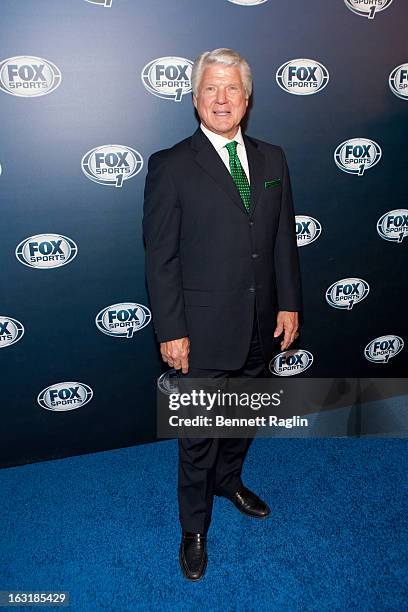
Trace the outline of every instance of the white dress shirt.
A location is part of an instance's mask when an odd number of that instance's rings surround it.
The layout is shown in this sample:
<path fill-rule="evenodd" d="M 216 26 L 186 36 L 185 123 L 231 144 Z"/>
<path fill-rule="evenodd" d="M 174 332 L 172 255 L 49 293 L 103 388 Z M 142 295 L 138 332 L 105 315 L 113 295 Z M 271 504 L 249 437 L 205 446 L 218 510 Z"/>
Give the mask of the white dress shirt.
<path fill-rule="evenodd" d="M 234 141 L 238 142 L 237 149 L 237 153 L 242 166 L 250 184 L 249 166 L 244 142 L 240 126 L 237 132 L 233 139 L 228 139 L 220 135 L 213 132 L 207 128 L 201 123 L 200 128 L 209 139 L 224 163 L 230 173 L 229 158 L 228 150 L 224 147 L 228 143 Z"/>

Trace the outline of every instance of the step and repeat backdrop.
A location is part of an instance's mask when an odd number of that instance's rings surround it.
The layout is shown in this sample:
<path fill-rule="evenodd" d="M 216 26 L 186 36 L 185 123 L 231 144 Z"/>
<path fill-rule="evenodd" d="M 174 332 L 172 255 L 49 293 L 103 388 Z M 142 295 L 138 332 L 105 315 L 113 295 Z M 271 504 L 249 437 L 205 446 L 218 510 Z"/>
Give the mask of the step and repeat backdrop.
<path fill-rule="evenodd" d="M 193 111 L 190 79 L 192 62 L 200 52 L 220 47 L 236 48 L 253 68 L 254 92 L 246 129 L 249 135 L 283 146 L 288 159 L 293 187 L 304 296 L 303 330 L 294 350 L 279 354 L 270 363 L 271 376 L 305 376 L 405 377 L 408 339 L 406 287 L 408 219 L 407 178 L 408 106 L 408 4 L 403 0 L 50 0 L 3 1 L 0 10 L 0 146 L 1 242 L 0 353 L 2 373 L 1 466 L 113 448 L 156 440 L 155 407 L 157 386 L 169 388 L 172 374 L 159 360 L 144 277 L 144 254 L 141 225 L 145 174 L 149 155 L 192 134 L 198 125 Z"/>

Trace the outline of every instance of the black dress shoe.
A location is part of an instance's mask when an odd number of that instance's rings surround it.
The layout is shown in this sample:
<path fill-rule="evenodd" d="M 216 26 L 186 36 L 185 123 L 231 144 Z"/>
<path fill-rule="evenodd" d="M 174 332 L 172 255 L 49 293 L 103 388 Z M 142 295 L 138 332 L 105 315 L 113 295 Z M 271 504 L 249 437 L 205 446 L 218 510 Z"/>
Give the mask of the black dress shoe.
<path fill-rule="evenodd" d="M 243 486 L 232 495 L 225 495 L 217 491 L 217 495 L 226 497 L 228 499 L 244 514 L 256 518 L 266 518 L 271 513 L 269 506 L 254 493 L 247 488 Z"/>
<path fill-rule="evenodd" d="M 207 564 L 206 535 L 183 531 L 179 554 L 180 563 L 184 576 L 188 579 L 194 581 L 200 580 L 203 576 L 205 572 Z"/>

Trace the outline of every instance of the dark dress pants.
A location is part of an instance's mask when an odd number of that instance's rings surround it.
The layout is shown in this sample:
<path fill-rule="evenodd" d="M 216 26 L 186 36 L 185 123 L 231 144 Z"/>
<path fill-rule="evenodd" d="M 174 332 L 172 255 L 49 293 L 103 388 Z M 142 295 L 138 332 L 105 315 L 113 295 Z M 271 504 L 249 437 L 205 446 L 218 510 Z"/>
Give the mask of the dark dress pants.
<path fill-rule="evenodd" d="M 241 473 L 244 460 L 253 438 L 179 438 L 178 443 L 179 452 L 178 483 L 179 519 L 183 530 L 198 533 L 207 533 L 211 519 L 214 492 L 231 495 L 242 486 Z M 241 369 L 232 371 L 190 368 L 188 374 L 179 374 L 180 379 L 187 378 L 224 378 L 232 376 L 251 377 L 269 376 L 260 345 L 255 308 L 252 337 L 246 361 Z"/>

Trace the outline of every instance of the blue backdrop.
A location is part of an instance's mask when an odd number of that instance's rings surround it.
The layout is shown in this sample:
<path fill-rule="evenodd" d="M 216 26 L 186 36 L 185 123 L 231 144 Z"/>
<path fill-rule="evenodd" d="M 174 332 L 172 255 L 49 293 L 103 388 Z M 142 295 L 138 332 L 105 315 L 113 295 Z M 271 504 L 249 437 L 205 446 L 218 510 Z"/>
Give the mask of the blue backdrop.
<path fill-rule="evenodd" d="M 407 363 L 407 334 L 405 288 L 407 253 L 406 147 L 408 132 L 408 45 L 405 27 L 408 5 L 401 0 L 263 0 L 147 0 L 143 1 L 29 0 L 23 3 L 3 0 L 1 8 L 0 101 L 1 106 L 0 141 L 1 246 L 0 353 L 2 372 L 1 466 L 134 444 L 155 439 L 155 402 L 157 377 L 164 372 L 155 342 L 144 278 L 144 258 L 141 227 L 144 179 L 149 155 L 190 135 L 196 128 L 189 84 L 191 61 L 202 51 L 224 46 L 237 49 L 252 64 L 254 92 L 246 133 L 284 147 L 292 176 L 304 292 L 304 319 L 301 336 L 295 348 L 301 364 L 291 375 L 320 377 L 331 376 L 404 377 Z M 272 376 L 288 375 L 293 351 L 271 362 Z"/>

